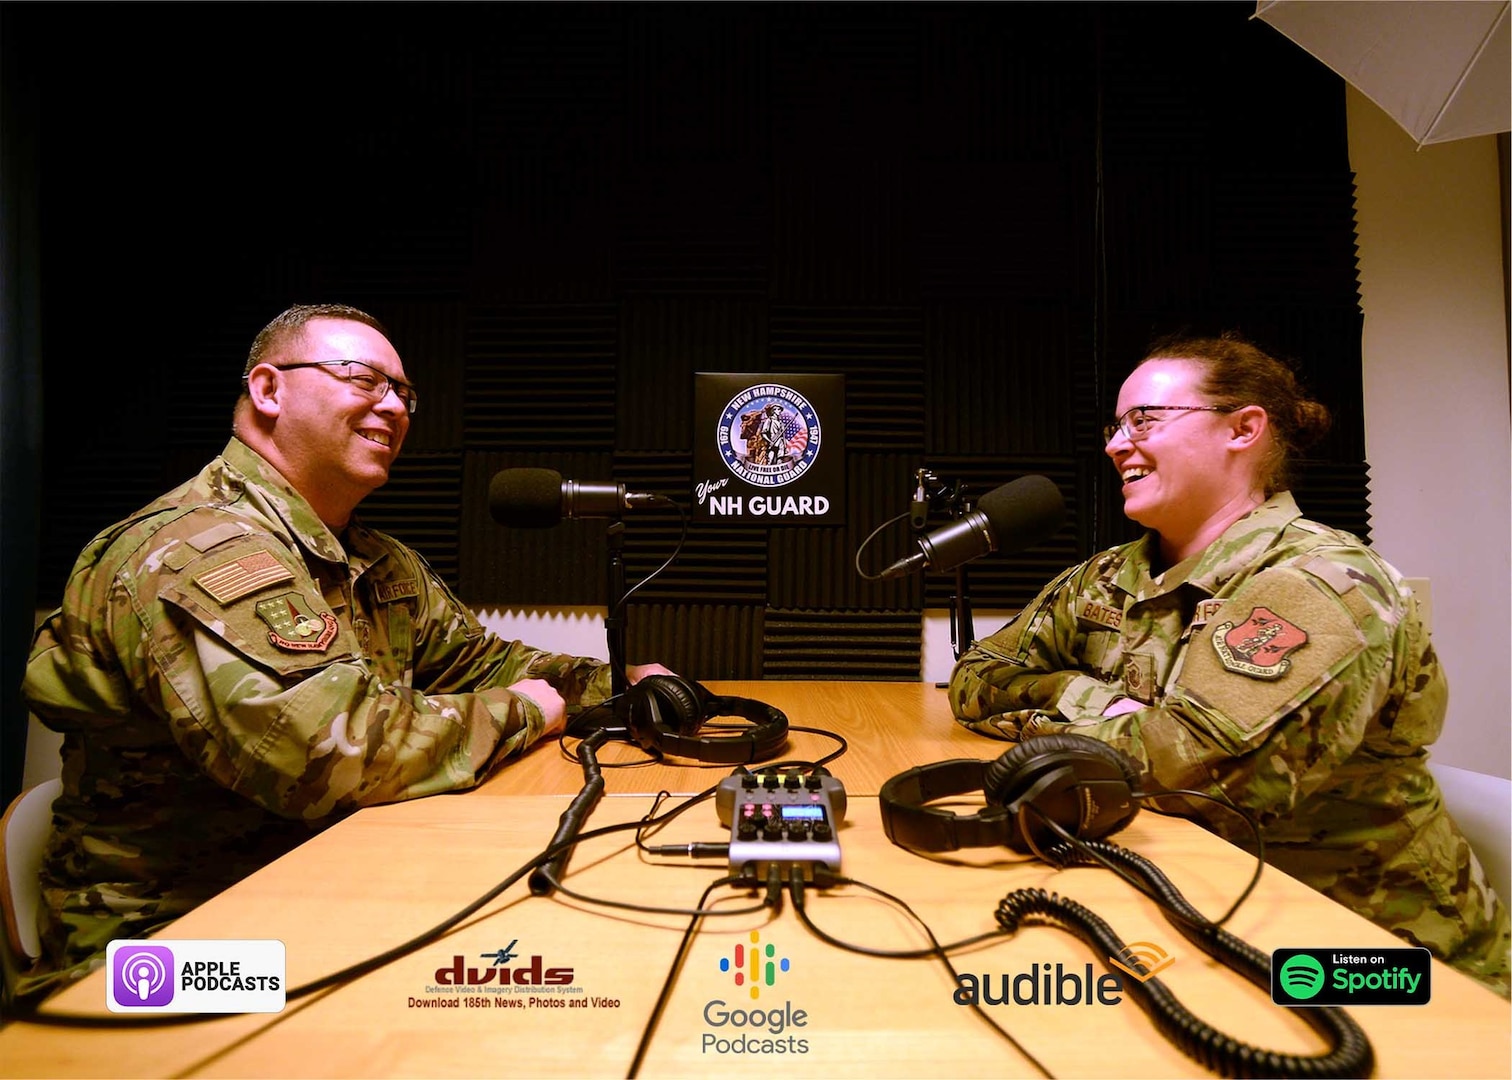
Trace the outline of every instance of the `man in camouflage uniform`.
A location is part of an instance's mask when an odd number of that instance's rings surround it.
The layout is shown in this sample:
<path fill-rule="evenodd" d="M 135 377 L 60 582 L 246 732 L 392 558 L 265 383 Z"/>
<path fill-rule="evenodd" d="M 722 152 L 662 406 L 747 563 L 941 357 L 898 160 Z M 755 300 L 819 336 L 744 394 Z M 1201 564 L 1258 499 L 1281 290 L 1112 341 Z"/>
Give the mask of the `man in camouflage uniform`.
<path fill-rule="evenodd" d="M 1447 701 L 1447 685 L 1412 594 L 1395 570 L 1353 537 L 1306 520 L 1284 489 L 1241 512 L 1213 540 L 1170 552 L 1167 536 L 1155 530 L 1065 572 L 1001 630 L 972 647 L 954 668 L 949 693 L 956 718 L 976 732 L 1015 741 L 1050 733 L 1080 733 L 1115 745 L 1147 769 L 1146 789 L 1192 789 L 1230 798 L 1259 823 L 1268 862 L 1508 996 L 1508 917 L 1468 844 L 1446 812 L 1423 750 L 1440 734 Z M 1134 402 L 1155 399 L 1146 430 L 1110 434 L 1109 450 L 1126 478 L 1126 505 L 1184 536 L 1174 508 L 1155 509 L 1165 495 L 1201 500 L 1199 482 L 1184 478 L 1176 441 L 1198 439 L 1172 421 L 1228 408 L 1165 403 L 1200 398 L 1201 382 L 1182 379 L 1174 396 L 1147 382 L 1136 384 Z M 1216 833 L 1242 846 L 1253 845 L 1249 829 L 1236 813 L 1208 801 L 1169 796 L 1160 804 L 1192 813 Z M 1220 428 L 1228 417 L 1210 417 L 1217 446 L 1236 437 Z M 1137 490 L 1164 470 L 1166 489 Z"/>
<path fill-rule="evenodd" d="M 358 500 L 385 481 L 416 404 L 401 363 L 377 321 L 356 309 L 325 305 L 285 311 L 254 342 L 230 443 L 198 476 L 96 537 L 76 562 L 61 607 L 38 631 L 23 688 L 28 704 L 47 726 L 63 734 L 63 791 L 54 805 L 55 832 L 42 869 L 44 961 L 17 985 L 17 996 L 36 998 L 93 969 L 112 939 L 145 936 L 304 841 L 316 830 L 359 807 L 473 787 L 501 762 L 563 725 L 566 715 L 607 698 L 611 672 L 598 660 L 551 653 L 490 635 L 413 550 L 351 518 Z M 667 669 L 647 664 L 627 670 L 632 680 Z"/>

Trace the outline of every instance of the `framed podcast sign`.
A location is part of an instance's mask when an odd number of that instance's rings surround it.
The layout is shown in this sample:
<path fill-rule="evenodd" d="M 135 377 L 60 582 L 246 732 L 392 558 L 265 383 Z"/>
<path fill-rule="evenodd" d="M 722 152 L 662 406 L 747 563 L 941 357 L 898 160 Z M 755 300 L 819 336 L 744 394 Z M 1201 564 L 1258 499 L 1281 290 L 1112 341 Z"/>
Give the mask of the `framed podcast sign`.
<path fill-rule="evenodd" d="M 697 372 L 695 376 L 693 520 L 738 522 L 744 525 L 839 525 L 845 523 L 845 398 L 843 374 Z"/>

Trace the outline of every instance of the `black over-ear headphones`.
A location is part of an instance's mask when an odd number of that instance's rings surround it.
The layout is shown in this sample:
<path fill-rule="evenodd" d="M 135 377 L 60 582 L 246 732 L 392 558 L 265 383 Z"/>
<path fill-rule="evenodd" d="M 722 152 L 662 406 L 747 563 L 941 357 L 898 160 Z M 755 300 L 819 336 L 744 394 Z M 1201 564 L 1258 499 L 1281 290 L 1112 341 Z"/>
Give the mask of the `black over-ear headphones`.
<path fill-rule="evenodd" d="M 649 675 L 630 687 L 620 698 L 615 711 L 620 723 L 628 730 L 633 741 L 648 751 L 693 758 L 704 762 L 733 765 L 757 762 L 776 756 L 786 745 L 789 724 L 785 714 L 770 705 L 747 698 L 717 696 L 693 680 L 667 675 Z M 710 718 L 731 715 L 749 720 L 751 727 L 713 736 L 701 736 L 698 731 Z"/>
<path fill-rule="evenodd" d="M 919 852 L 946 852 L 968 847 L 1004 845 L 1018 852 L 1043 857 L 1042 850 L 1062 840 L 1043 819 L 1049 819 L 1078 839 L 1099 839 L 1122 829 L 1139 812 L 1134 798 L 1142 774 L 1139 764 L 1116 748 L 1086 735 L 1052 734 L 1025 740 L 994 761 L 958 759 L 913 768 L 886 781 L 878 795 L 885 833 L 894 844 Z M 926 805 L 932 801 L 982 790 L 988 806 L 975 814 L 959 814 Z"/>

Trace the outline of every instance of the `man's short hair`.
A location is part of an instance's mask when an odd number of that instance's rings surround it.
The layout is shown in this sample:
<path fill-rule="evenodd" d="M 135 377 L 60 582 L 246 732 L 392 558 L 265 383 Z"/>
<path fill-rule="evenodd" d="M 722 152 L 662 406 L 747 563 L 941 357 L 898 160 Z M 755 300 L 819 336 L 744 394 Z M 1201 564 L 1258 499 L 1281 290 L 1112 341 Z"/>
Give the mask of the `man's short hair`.
<path fill-rule="evenodd" d="M 375 317 L 355 307 L 341 304 L 294 305 L 278 315 L 261 330 L 254 339 L 243 372 L 243 378 L 257 365 L 280 353 L 289 342 L 302 335 L 305 325 L 313 319 L 335 319 L 359 322 L 371 327 L 388 338 L 388 331 Z"/>

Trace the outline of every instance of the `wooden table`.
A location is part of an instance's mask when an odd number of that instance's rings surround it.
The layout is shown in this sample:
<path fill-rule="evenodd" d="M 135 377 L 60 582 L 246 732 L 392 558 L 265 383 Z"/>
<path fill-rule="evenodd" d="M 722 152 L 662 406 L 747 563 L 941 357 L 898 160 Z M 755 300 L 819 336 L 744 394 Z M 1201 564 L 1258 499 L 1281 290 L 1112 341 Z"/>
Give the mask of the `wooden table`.
<path fill-rule="evenodd" d="M 687 917 L 603 907 L 567 896 L 531 897 L 521 881 L 446 935 L 358 980 L 290 1003 L 280 1015 L 234 1015 L 198 1024 L 145 1031 L 75 1031 L 15 1022 L 0 1031 L 0 1076 L 113 1076 L 626 1076 L 682 939 Z M 1038 1076 L 1035 1065 L 972 1010 L 953 1003 L 954 979 L 937 960 L 891 960 L 845 951 L 811 934 L 784 897 L 781 909 L 705 918 L 684 959 L 639 1069 L 640 1077 L 699 1076 L 734 1067 L 808 1076 Z M 483 895 L 543 848 L 580 773 L 543 746 L 479 791 L 363 810 L 178 921 L 163 938 L 277 938 L 287 946 L 289 986 L 299 986 L 408 939 Z M 841 836 L 844 874 L 904 899 L 943 942 L 991 931 L 996 904 L 1011 889 L 1043 887 L 1074 898 L 1105 917 L 1125 942 L 1153 942 L 1176 958 L 1160 977 L 1187 1006 L 1212 1025 L 1266 1049 L 1318 1054 L 1323 1043 L 1295 1014 L 1191 946 L 1131 887 L 1100 868 L 1063 871 L 993 848 L 926 860 L 886 841 L 871 790 L 903 766 L 954 756 L 994 756 L 1001 746 L 952 728 L 939 691 L 922 685 L 740 684 L 803 722 L 843 730 L 853 750 L 831 766 L 851 793 Z M 1437 962 L 1430 1005 L 1351 1009 L 1373 1044 L 1379 1076 L 1506 1077 L 1511 1070 L 1509 1004 Z M 1144 1013 L 1126 999 L 1114 1004 L 1004 1005 L 986 1010 L 1053 1076 L 1155 1077 L 1209 1075 L 1156 1034 Z M 1365 949 L 1401 946 L 1399 940 L 1277 871 L 1269 870 L 1227 928 L 1263 951 L 1289 946 Z M 586 840 L 574 856 L 566 886 L 588 897 L 688 909 L 726 868 L 722 862 L 655 859 L 637 853 L 628 832 Z M 1117 839 L 1162 867 L 1191 903 L 1212 916 L 1227 908 L 1253 870 L 1248 855 L 1192 825 L 1143 812 Z M 1099 955 L 1062 929 L 1035 926 L 954 955 L 958 971 L 998 979 L 1027 972 L 1105 973 Z M 820 930 L 847 943 L 894 950 L 924 945 L 918 926 L 894 905 L 858 886 L 808 893 L 807 913 Z M 529 1005 L 553 995 L 508 995 L 522 1007 L 497 1006 L 504 995 L 440 993 L 442 973 L 459 963 L 486 975 L 491 955 L 514 941 L 515 966 L 570 969 L 575 1005 Z M 708 772 L 662 767 L 618 773 L 589 826 L 635 822 L 651 810 L 652 797 L 615 790 L 701 790 L 713 782 Z M 721 965 L 753 942 L 789 963 L 754 1002 Z M 711 802 L 676 817 L 653 842 L 723 841 Z M 48 1010 L 105 1014 L 103 972 L 51 1000 Z M 774 1011 L 784 1022 L 737 1028 L 723 1018 L 736 1009 Z M 708 902 L 720 909 L 751 908 L 761 898 L 723 887 Z M 554 772 L 561 794 L 511 794 L 533 768 L 535 785 Z M 741 1036 L 766 1042 L 763 1053 L 735 1052 Z"/>
<path fill-rule="evenodd" d="M 876 795 L 885 781 L 906 767 L 953 758 L 995 758 L 1012 745 L 974 734 L 952 720 L 945 690 L 923 683 L 716 681 L 705 684 L 716 694 L 760 700 L 781 709 L 790 721 L 789 744 L 781 759 L 818 760 L 841 746 L 832 738 L 803 728 L 837 731 L 846 740 L 846 754 L 828 767 L 843 780 L 849 795 Z M 676 794 L 694 794 L 729 774 L 730 766 L 703 766 L 685 759 L 647 765 L 648 755 L 637 746 L 619 742 L 607 744 L 598 753 L 608 793 L 652 793 L 664 789 Z M 499 772 L 480 790 L 489 795 L 575 794 L 583 782 L 580 768 L 563 757 L 554 739 Z M 568 739 L 564 747 L 571 749 L 577 740 Z"/>

